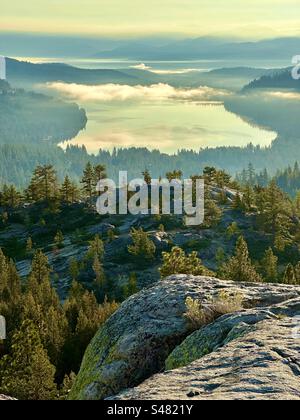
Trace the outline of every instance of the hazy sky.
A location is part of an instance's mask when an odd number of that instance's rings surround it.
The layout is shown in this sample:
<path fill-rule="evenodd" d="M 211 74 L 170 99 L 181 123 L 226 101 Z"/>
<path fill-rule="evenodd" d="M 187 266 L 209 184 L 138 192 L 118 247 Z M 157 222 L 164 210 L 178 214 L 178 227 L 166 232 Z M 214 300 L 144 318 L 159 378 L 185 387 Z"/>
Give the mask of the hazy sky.
<path fill-rule="evenodd" d="M 57 33 L 68 33 L 85 35 L 136 35 L 173 34 L 193 36 L 208 34 L 234 36 L 246 38 L 259 38 L 281 36 L 300 35 L 300 0 L 146 0 L 13 0 L 2 2 L 0 16 L 0 30 L 7 31 Z"/>

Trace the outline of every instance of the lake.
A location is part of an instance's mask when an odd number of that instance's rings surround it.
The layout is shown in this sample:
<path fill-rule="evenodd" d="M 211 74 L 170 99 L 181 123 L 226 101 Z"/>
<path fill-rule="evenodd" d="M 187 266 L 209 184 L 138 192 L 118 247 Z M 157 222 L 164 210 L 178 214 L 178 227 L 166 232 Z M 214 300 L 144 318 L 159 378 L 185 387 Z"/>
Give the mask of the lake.
<path fill-rule="evenodd" d="M 222 104 L 194 102 L 169 101 L 151 101 L 116 103 L 79 103 L 87 110 L 88 120 L 87 128 L 71 141 L 66 142 L 61 146 L 66 147 L 67 144 L 80 145 L 84 144 L 89 152 L 97 152 L 100 148 L 111 150 L 115 147 L 146 147 L 150 149 L 158 149 L 163 152 L 172 153 L 182 148 L 198 150 L 204 147 L 231 146 L 245 146 L 251 142 L 256 145 L 267 146 L 276 138 L 276 133 L 251 126 L 233 113 L 227 112 Z"/>
<path fill-rule="evenodd" d="M 276 133 L 249 124 L 236 115 L 225 110 L 223 103 L 228 93 L 213 90 L 203 91 L 198 88 L 181 89 L 162 84 L 150 87 L 138 86 L 134 87 L 113 85 L 102 85 L 94 86 L 58 84 L 52 87 L 52 92 L 71 100 L 75 101 L 86 110 L 88 118 L 87 128 L 71 141 L 65 142 L 60 146 L 65 147 L 69 144 L 78 145 L 85 145 L 88 151 L 94 153 L 101 149 L 111 150 L 115 147 L 146 147 L 168 153 L 173 153 L 182 148 L 198 150 L 205 147 L 232 146 L 245 146 L 251 142 L 255 145 L 268 146 L 277 137 Z M 150 62 L 143 64 L 146 68 L 151 67 L 152 71 L 162 74 L 166 72 L 177 73 L 199 71 L 207 71 L 212 68 L 241 65 L 246 63 L 242 62 L 206 61 Z M 68 59 L 65 63 L 90 68 L 123 68 L 140 67 L 141 63 L 125 60 L 88 60 Z M 268 63 L 251 63 L 267 67 L 275 67 L 280 64 L 276 62 Z M 34 61 L 56 61 L 53 59 L 35 59 Z"/>

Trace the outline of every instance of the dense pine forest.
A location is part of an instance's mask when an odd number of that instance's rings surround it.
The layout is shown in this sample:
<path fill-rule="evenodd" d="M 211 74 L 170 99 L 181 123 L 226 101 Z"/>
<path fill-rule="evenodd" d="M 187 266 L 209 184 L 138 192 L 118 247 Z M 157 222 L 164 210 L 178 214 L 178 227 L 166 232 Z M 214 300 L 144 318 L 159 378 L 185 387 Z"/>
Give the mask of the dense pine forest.
<path fill-rule="evenodd" d="M 87 120 L 84 110 L 80 109 L 76 104 L 68 104 L 44 95 L 13 88 L 5 81 L 0 80 L 0 144 L 36 144 L 45 142 L 55 144 L 67 139 L 70 139 L 77 135 L 79 131 L 85 127 Z"/>
<path fill-rule="evenodd" d="M 108 175 L 104 164 L 94 165 L 88 162 L 78 181 L 66 175 L 63 182 L 59 181 L 56 170 L 50 165 L 37 166 L 26 189 L 20 190 L 13 185 L 4 185 L 1 190 L 0 253 L 0 313 L 6 317 L 8 328 L 8 339 L 0 343 L 0 392 L 22 399 L 65 399 L 77 373 L 86 347 L 97 330 L 124 300 L 142 288 L 147 275 L 152 281 L 162 281 L 166 276 L 179 273 L 216 276 L 237 281 L 300 284 L 300 198 L 298 193 L 294 198 L 283 192 L 277 184 L 299 175 L 299 168 L 289 169 L 277 175 L 276 180 L 265 174 L 263 183 L 250 166 L 241 176 L 242 182 L 238 182 L 225 172 L 208 166 L 202 173 L 194 175 L 192 179 L 203 177 L 206 183 L 205 224 L 192 229 L 185 226 L 184 219 L 178 216 L 101 216 L 95 212 L 96 182 Z M 170 179 L 183 176 L 179 170 L 165 174 Z M 148 184 L 151 180 L 151 171 L 143 170 L 143 176 Z M 293 183 L 293 194 L 297 189 Z M 23 269 L 27 263 L 28 271 Z"/>

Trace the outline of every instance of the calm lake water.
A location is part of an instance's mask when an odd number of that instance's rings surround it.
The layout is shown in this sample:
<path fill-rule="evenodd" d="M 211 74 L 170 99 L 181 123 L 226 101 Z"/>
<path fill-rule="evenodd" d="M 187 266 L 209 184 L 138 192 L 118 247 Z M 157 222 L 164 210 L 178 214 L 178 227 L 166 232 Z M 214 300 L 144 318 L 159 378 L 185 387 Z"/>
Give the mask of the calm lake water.
<path fill-rule="evenodd" d="M 244 146 L 250 143 L 268 146 L 276 137 L 276 133 L 253 127 L 234 114 L 227 112 L 222 104 L 218 105 L 210 105 L 194 102 L 181 102 L 169 100 L 161 102 L 146 101 L 135 103 L 80 103 L 87 110 L 88 120 L 87 128 L 71 141 L 63 144 L 65 148 L 67 144 L 80 145 L 84 144 L 89 152 L 96 152 L 101 148 L 110 150 L 115 147 L 147 147 L 151 149 L 158 149 L 163 152 L 172 153 L 182 148 L 198 150 L 202 147 L 233 146 Z"/>

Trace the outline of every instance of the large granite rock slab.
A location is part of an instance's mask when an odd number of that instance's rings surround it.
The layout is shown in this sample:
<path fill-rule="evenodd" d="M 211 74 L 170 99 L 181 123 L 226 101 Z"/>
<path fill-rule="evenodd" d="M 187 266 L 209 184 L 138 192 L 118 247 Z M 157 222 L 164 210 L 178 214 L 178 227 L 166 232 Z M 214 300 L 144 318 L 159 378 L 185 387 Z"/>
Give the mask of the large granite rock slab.
<path fill-rule="evenodd" d="M 262 321 L 253 326 L 239 324 L 231 333 L 220 348 L 184 367 L 155 375 L 137 387 L 124 392 L 111 399 L 126 400 L 214 400 L 300 400 L 300 346 L 299 319 L 287 317 Z"/>
<path fill-rule="evenodd" d="M 70 395 L 70 399 L 94 400 L 107 398 L 127 388 L 136 386 L 155 373 L 160 372 L 165 369 L 165 362 L 174 349 L 182 343 L 193 331 L 183 315 L 186 310 L 185 301 L 188 296 L 199 299 L 206 305 L 222 290 L 231 292 L 236 291 L 243 294 L 245 307 L 250 308 L 256 307 L 265 308 L 300 297 L 300 287 L 280 285 L 262 284 L 244 284 L 204 277 L 197 277 L 186 275 L 176 275 L 157 283 L 154 287 L 144 290 L 125 301 L 118 310 L 97 333 L 86 351 L 79 374 Z M 268 316 L 272 319 L 272 312 Z"/>

